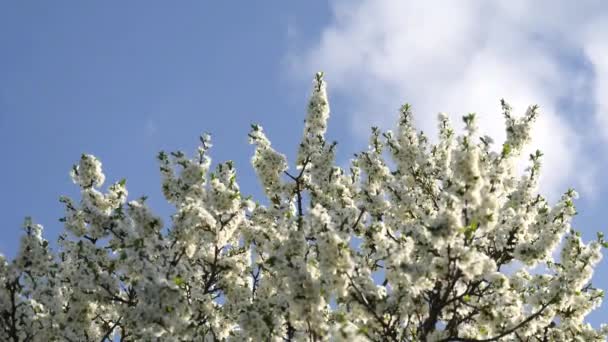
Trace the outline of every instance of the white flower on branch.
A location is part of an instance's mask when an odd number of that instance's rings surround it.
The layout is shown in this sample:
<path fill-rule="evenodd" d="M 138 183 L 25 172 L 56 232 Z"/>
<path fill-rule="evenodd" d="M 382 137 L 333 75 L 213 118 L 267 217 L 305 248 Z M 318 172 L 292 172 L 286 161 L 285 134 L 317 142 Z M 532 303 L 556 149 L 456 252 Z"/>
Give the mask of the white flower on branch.
<path fill-rule="evenodd" d="M 584 321 L 587 315 L 599 306 L 605 293 L 591 284 L 593 272 L 608 244 L 600 232 L 596 241 L 585 243 L 571 227 L 577 193 L 569 189 L 553 207 L 537 191 L 542 152 L 531 154 L 529 167 L 520 175 L 514 166 L 527 142 L 539 109 L 532 105 L 522 118 L 515 117 L 506 101 L 501 102 L 508 137 L 495 151 L 492 137 L 479 135 L 475 114 L 464 115 L 465 132 L 458 136 L 446 114 L 438 115 L 439 139 L 435 145 L 414 127 L 412 107 L 402 106 L 395 131 L 372 130 L 368 150 L 355 154 L 348 172 L 335 165 L 335 145 L 325 138 L 330 110 L 323 73 L 316 74 L 302 138 L 292 172 L 285 156 L 273 148 L 261 125 L 253 125 L 249 137 L 255 148 L 252 164 L 270 204 L 262 205 L 241 193 L 231 160 L 210 170 L 211 137 L 204 133 L 196 155 L 191 158 L 182 152 L 158 153 L 164 197 L 176 208 L 167 225 L 146 205 L 144 198 L 127 202 L 126 181 L 121 180 L 101 190 L 105 177 L 98 159 L 84 154 L 72 170 L 72 178 L 82 191 L 80 201 L 62 197 L 66 210 L 57 251 L 51 251 L 39 225 L 27 218 L 18 256 L 12 261 L 0 256 L 0 341 L 13 341 L 321 341 L 604 341 L 608 333 L 606 325 L 596 330 Z M 542 265 L 542 272 L 530 268 Z"/>

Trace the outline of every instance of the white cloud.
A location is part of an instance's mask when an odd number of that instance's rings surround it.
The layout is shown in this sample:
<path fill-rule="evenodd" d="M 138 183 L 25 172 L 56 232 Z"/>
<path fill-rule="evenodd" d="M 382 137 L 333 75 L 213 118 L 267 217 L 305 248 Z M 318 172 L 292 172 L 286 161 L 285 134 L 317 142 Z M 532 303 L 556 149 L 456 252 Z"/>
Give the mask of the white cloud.
<path fill-rule="evenodd" d="M 403 101 L 412 102 L 419 127 L 434 135 L 436 112 L 449 112 L 455 122 L 460 123 L 460 116 L 468 112 L 478 112 L 482 130 L 500 139 L 504 136 L 503 119 L 500 113 L 499 99 L 504 97 L 521 115 L 529 104 L 540 104 L 541 115 L 535 129 L 534 149 L 539 148 L 545 153 L 545 167 L 541 187 L 554 199 L 570 185 L 574 184 L 588 194 L 594 185 L 590 180 L 594 168 L 580 165 L 593 165 L 585 156 L 584 147 L 595 142 L 587 133 L 590 125 L 599 122 L 607 139 L 608 132 L 608 98 L 601 98 L 601 94 L 608 94 L 608 28 L 602 19 L 608 8 L 599 1 L 556 2 L 552 1 L 424 1 L 339 0 L 331 2 L 333 18 L 313 47 L 292 51 L 293 70 L 301 77 L 309 77 L 312 72 L 322 69 L 326 72 L 331 91 L 339 92 L 353 99 L 352 127 L 355 133 L 366 139 L 370 124 L 392 127 L 397 117 L 396 110 Z M 564 101 L 574 103 L 594 101 L 595 123 L 590 119 L 581 120 L 563 106 Z"/>
<path fill-rule="evenodd" d="M 594 79 L 595 103 L 594 101 L 596 117 L 601 127 L 608 128 L 608 21 L 608 15 L 606 16 L 597 18 L 592 24 L 587 26 L 587 29 L 583 38 L 585 53 L 594 67 L 595 81 Z M 608 130 L 605 129 L 601 132 L 604 138 L 608 139 Z"/>

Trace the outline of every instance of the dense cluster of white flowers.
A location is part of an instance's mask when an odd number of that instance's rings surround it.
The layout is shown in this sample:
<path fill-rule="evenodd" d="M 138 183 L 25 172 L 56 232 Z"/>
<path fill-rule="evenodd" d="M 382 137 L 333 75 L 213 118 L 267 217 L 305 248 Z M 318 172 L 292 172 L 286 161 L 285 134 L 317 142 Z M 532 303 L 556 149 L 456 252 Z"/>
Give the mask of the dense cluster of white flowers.
<path fill-rule="evenodd" d="M 27 218 L 19 252 L 14 261 L 0 257 L 0 341 L 310 341 L 604 341 L 608 333 L 606 325 L 597 330 L 584 321 L 587 314 L 600 305 L 604 292 L 590 285 L 593 269 L 607 244 L 602 234 L 586 245 L 570 226 L 577 192 L 569 189 L 553 207 L 537 191 L 542 153 L 530 155 L 531 166 L 520 176 L 514 166 L 530 136 L 530 129 L 538 110 L 531 106 L 523 118 L 513 117 L 509 106 L 502 101 L 508 136 L 501 148 L 493 150 L 491 137 L 478 136 L 474 113 L 464 116 L 465 133 L 457 137 L 446 114 L 439 114 L 439 139 L 435 145 L 414 128 L 410 105 L 403 105 L 395 132 L 372 129 L 369 150 L 356 154 L 347 173 L 334 163 L 335 144 L 325 140 L 329 107 L 322 73 L 315 78 L 303 135 L 293 174 L 284 155 L 273 149 L 261 126 L 253 125 L 249 137 L 256 150 L 251 161 L 270 203 L 264 206 L 241 195 L 232 162 L 224 162 L 210 172 L 210 137 L 203 134 L 197 155 L 191 159 L 180 152 L 159 154 L 163 194 L 176 209 L 167 227 L 147 206 L 144 198 L 128 202 L 124 179 L 102 190 L 105 177 L 96 157 L 84 154 L 71 176 L 81 190 L 81 200 L 60 199 L 66 205 L 65 231 L 55 252 L 42 237 L 42 227 Z M 547 271 L 531 271 L 539 264 Z"/>

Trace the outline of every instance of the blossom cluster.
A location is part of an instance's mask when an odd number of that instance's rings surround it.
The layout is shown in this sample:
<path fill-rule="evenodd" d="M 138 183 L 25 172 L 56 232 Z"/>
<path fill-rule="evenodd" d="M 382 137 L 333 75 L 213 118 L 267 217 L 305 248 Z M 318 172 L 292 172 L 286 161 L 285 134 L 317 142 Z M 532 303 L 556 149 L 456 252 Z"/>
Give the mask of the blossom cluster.
<path fill-rule="evenodd" d="M 105 178 L 100 160 L 91 155 L 83 155 L 70 174 L 82 193 L 79 200 L 62 197 L 66 210 L 56 252 L 51 250 L 40 225 L 26 218 L 19 253 L 13 261 L 0 256 L 0 341 L 484 341 L 606 341 L 608 326 L 594 329 L 584 318 L 601 304 L 604 293 L 591 284 L 594 267 L 601 258 L 601 249 L 608 245 L 602 234 L 587 244 L 571 226 L 577 193 L 569 189 L 554 206 L 537 191 L 543 153 L 530 154 L 530 166 L 522 173 L 517 172 L 517 162 L 531 138 L 531 128 L 539 109 L 532 105 L 523 117 L 513 116 L 511 107 L 502 100 L 508 138 L 496 149 L 490 136 L 479 136 L 475 114 L 464 115 L 464 132 L 458 136 L 446 114 L 438 114 L 439 136 L 435 144 L 415 128 L 411 105 L 402 106 L 395 131 L 372 128 L 368 150 L 355 154 L 348 171 L 335 165 L 336 143 L 325 140 L 330 108 L 322 72 L 315 76 L 303 136 L 292 172 L 285 156 L 273 148 L 262 127 L 254 124 L 248 138 L 255 148 L 252 164 L 267 198 L 266 206 L 241 194 L 232 161 L 221 163 L 211 170 L 210 135 L 204 134 L 194 158 L 180 152 L 158 153 L 164 196 L 175 208 L 167 224 L 147 206 L 145 198 L 128 201 L 125 179 L 103 188 Z"/>

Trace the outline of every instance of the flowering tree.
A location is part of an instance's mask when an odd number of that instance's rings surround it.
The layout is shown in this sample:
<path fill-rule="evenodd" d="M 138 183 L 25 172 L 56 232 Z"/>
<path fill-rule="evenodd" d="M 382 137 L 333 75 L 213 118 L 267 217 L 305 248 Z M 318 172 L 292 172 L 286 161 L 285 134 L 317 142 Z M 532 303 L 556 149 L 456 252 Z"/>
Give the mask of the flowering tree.
<path fill-rule="evenodd" d="M 530 107 L 523 118 L 512 117 L 510 106 L 501 102 L 508 136 L 497 153 L 489 136 L 478 137 L 474 114 L 464 116 L 465 132 L 457 137 L 446 115 L 439 115 L 439 141 L 434 145 L 414 129 L 409 105 L 402 106 L 396 132 L 372 129 L 369 150 L 355 155 L 348 173 L 334 164 L 335 143 L 328 143 L 325 137 L 329 108 L 322 73 L 316 76 L 295 169 L 289 172 L 285 156 L 273 149 L 261 126 L 253 125 L 249 137 L 256 150 L 251 161 L 268 199 L 266 206 L 241 195 L 232 162 L 221 163 L 210 172 L 210 136 L 203 135 L 197 155 L 190 159 L 180 152 L 159 154 L 163 194 L 176 209 L 167 227 L 148 209 L 144 198 L 128 202 L 125 180 L 101 190 L 105 178 L 98 159 L 84 154 L 70 175 L 81 190 L 81 200 L 60 199 L 66 205 L 65 232 L 58 238 L 58 251 L 51 251 L 39 225 L 27 219 L 19 253 L 12 262 L 0 257 L 0 340 L 5 341 L 367 341 L 605 341 L 608 327 L 595 330 L 584 321 L 586 315 L 600 304 L 604 293 L 589 282 L 606 244 L 602 235 L 586 245 L 570 226 L 576 193 L 569 189 L 553 207 L 536 193 L 542 153 L 531 154 L 529 168 L 520 176 L 513 166 L 530 137 L 530 128 L 537 115 L 537 106 Z"/>

